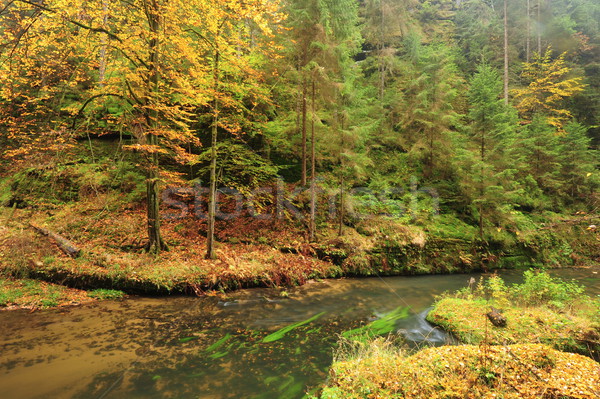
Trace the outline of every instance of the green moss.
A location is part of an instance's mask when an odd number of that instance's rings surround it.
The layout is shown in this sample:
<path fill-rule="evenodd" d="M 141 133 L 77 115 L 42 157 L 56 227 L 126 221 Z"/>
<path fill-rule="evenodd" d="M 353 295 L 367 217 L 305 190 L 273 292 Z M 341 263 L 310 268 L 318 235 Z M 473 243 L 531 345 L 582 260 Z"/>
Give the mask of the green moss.
<path fill-rule="evenodd" d="M 93 290 L 87 292 L 88 296 L 92 298 L 99 299 L 119 299 L 123 298 L 125 295 L 124 291 L 109 289 L 97 289 Z"/>
<path fill-rule="evenodd" d="M 83 291 L 70 289 L 58 285 L 50 284 L 34 280 L 23 279 L 19 280 L 0 279 L 0 307 L 10 306 L 30 308 L 45 308 L 63 305 L 79 303 L 86 300 L 87 297 Z"/>
<path fill-rule="evenodd" d="M 583 288 L 574 283 L 553 278 L 546 273 L 538 273 L 529 270 L 525 275 L 525 283 L 507 287 L 499 277 L 494 277 L 479 285 L 475 290 L 466 289 L 438 301 L 427 317 L 429 321 L 446 329 L 463 342 L 476 345 L 485 342 L 491 344 L 543 342 L 558 349 L 587 354 L 599 352 L 600 346 L 585 337 L 596 337 L 600 332 L 600 325 L 592 316 L 597 306 L 596 302 L 583 294 Z M 488 322 L 486 315 L 492 306 L 502 309 L 508 324 L 504 327 L 495 327 Z"/>

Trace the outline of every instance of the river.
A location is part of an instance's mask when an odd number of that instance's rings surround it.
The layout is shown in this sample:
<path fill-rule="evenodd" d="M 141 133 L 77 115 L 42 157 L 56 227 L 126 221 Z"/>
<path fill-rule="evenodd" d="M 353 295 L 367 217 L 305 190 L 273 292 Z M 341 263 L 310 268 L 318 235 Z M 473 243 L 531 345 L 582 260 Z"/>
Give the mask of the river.
<path fill-rule="evenodd" d="M 167 297 L 159 298 L 133 297 L 120 301 L 109 301 L 78 307 L 34 312 L 20 311 L 0 312 L 0 398 L 12 399 L 45 398 L 265 398 L 302 398 L 306 392 L 316 388 L 325 381 L 340 334 L 401 307 L 407 308 L 412 316 L 397 322 L 396 328 L 413 340 L 425 333 L 436 344 L 446 339 L 442 332 L 433 330 L 423 320 L 424 312 L 440 293 L 466 286 L 470 278 L 480 275 L 444 275 L 432 276 L 327 280 L 287 289 L 283 296 L 280 289 L 250 289 L 213 297 Z M 590 295 L 600 295 L 600 268 L 590 269 L 564 269 L 552 271 L 555 275 L 577 281 L 586 286 Z M 502 274 L 508 282 L 520 280 L 521 272 L 509 271 Z"/>

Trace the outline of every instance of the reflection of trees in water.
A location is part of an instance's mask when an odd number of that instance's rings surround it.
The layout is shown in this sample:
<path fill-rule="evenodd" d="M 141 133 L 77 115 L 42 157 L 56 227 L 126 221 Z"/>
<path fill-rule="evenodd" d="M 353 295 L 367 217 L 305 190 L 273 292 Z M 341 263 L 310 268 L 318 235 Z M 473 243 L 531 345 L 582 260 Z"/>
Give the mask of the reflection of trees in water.
<path fill-rule="evenodd" d="M 167 341 L 150 351 L 127 371 L 98 375 L 86 388 L 78 394 L 77 398 L 101 397 L 105 393 L 107 398 L 230 398 L 253 397 L 259 398 L 302 397 L 307 387 L 316 386 L 324 381 L 331 361 L 332 351 L 341 330 L 353 327 L 348 325 L 342 326 L 339 321 L 327 320 L 327 324 L 315 322 L 295 329 L 278 341 L 267 343 L 261 341 L 269 333 L 240 329 L 230 331 L 214 330 L 197 333 L 197 339 L 180 339 Z"/>

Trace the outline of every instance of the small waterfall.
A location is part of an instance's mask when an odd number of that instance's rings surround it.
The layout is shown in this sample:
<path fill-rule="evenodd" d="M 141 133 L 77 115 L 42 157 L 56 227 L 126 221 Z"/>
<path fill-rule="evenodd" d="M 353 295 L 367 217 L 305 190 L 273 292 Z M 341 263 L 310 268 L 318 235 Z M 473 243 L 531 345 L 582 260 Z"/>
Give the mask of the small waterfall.
<path fill-rule="evenodd" d="M 443 345 L 454 344 L 455 342 L 454 338 L 441 328 L 433 325 L 426 320 L 426 316 L 432 308 L 430 307 L 419 313 L 399 321 L 397 330 L 405 339 L 408 344 L 415 347 L 430 346 L 439 346 Z"/>

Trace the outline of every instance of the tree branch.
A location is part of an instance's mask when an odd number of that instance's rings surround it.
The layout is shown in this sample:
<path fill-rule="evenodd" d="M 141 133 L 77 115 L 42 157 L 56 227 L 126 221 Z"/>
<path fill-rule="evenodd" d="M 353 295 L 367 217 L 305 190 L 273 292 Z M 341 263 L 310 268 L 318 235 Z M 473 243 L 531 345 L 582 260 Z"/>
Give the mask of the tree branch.
<path fill-rule="evenodd" d="M 144 105 L 144 104 L 135 94 L 128 80 L 125 80 L 126 85 L 129 92 L 136 102 L 140 105 Z"/>
<path fill-rule="evenodd" d="M 19 32 L 17 36 L 14 40 L 14 45 L 11 51 L 10 50 L 9 58 L 12 58 L 22 38 L 29 30 L 41 14 L 42 13 L 41 11 L 37 11 L 37 13 L 31 16 L 32 20 L 33 19 L 30 23 Z"/>
<path fill-rule="evenodd" d="M 0 11 L 0 15 L 6 11 L 14 2 L 14 0 L 12 0 L 8 2 Z"/>
<path fill-rule="evenodd" d="M 132 106 L 134 105 L 131 101 L 131 100 L 124 96 L 119 94 L 111 93 L 100 93 L 102 94 L 98 94 L 91 97 L 87 100 L 85 102 L 79 110 L 77 114 L 74 118 L 70 129 L 74 129 L 77 120 L 81 115 L 87 106 L 94 100 L 98 98 L 103 97 L 111 96 L 120 98 L 126 101 Z"/>
<path fill-rule="evenodd" d="M 121 43 L 123 42 L 122 39 L 115 34 L 103 28 L 97 27 L 93 27 L 71 19 L 65 19 L 70 23 L 80 27 L 87 30 L 98 33 L 103 33 L 107 35 L 111 38 Z M 41 4 L 36 3 L 32 1 L 26 0 L 14 0 L 22 3 L 30 5 L 39 9 L 45 11 L 50 14 L 57 14 L 58 11 L 49 8 Z"/>

